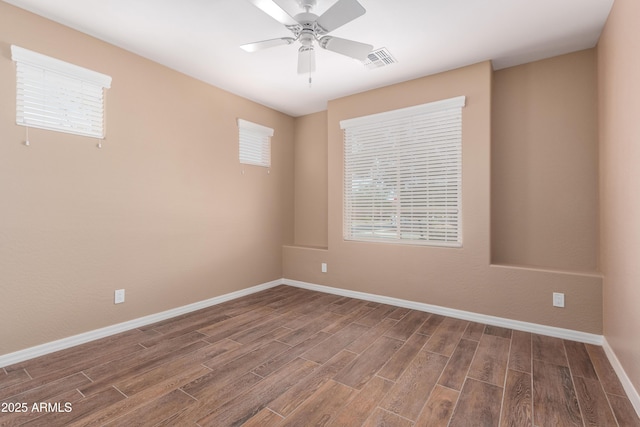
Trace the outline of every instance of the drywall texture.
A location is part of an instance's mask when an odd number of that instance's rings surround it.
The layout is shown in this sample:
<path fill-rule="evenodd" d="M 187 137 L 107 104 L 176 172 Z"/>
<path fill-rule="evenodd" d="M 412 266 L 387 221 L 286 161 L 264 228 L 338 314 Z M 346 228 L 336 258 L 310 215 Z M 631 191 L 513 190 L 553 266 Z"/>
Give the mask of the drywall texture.
<path fill-rule="evenodd" d="M 0 2 L 0 258 L 0 354 L 6 353 L 235 291 L 282 277 L 281 245 L 293 243 L 293 118 L 205 84 L 110 45 Z M 96 149 L 96 139 L 30 129 L 30 147 L 23 146 L 25 127 L 15 125 L 15 69 L 9 45 L 13 44 L 113 76 L 112 88 L 107 92 L 107 136 L 102 149 Z M 265 168 L 239 165 L 236 118 L 240 117 L 274 128 L 270 174 Z M 114 289 L 126 289 L 126 303 L 113 305 Z"/>
<path fill-rule="evenodd" d="M 587 50 L 501 70 L 494 73 L 492 105 L 491 212 L 492 262 L 499 264 L 524 265 L 568 270 L 596 272 L 597 268 L 598 242 L 598 172 L 597 86 L 595 49 Z"/>
<path fill-rule="evenodd" d="M 294 179 L 295 187 L 294 241 L 295 245 L 315 247 L 327 247 L 327 241 L 327 111 L 300 117 L 295 119 L 294 155 L 295 175 Z"/>
<path fill-rule="evenodd" d="M 288 246 L 283 248 L 285 278 L 431 304 L 479 313 L 598 334 L 602 332 L 602 316 L 601 279 L 600 275 L 490 265 L 491 133 L 491 96 L 492 69 L 488 62 L 460 69 L 382 88 L 331 101 L 328 107 L 328 250 Z M 341 120 L 454 97 L 465 94 L 467 103 L 463 111 L 463 248 L 459 249 L 345 241 L 342 236 L 343 188 L 343 164 L 342 133 L 339 126 Z M 552 308 L 553 291 L 566 293 L 566 309 Z M 328 273 L 320 273 L 320 262 L 328 262 Z"/>
<path fill-rule="evenodd" d="M 635 388 L 640 393 L 640 234 L 640 137 L 640 55 L 640 28 L 637 23 L 640 12 L 640 2 L 633 0 L 616 0 L 598 45 L 599 108 L 600 138 L 600 172 L 601 262 L 604 279 L 604 334 Z"/>

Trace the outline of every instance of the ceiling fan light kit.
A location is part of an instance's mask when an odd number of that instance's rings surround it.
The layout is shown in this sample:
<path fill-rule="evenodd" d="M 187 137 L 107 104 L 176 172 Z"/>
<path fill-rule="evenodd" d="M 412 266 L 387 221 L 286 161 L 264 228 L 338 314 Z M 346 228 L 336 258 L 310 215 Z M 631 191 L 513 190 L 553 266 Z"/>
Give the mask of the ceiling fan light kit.
<path fill-rule="evenodd" d="M 373 45 L 327 35 L 329 33 L 366 13 L 364 7 L 356 0 L 339 0 L 319 16 L 311 12 L 316 5 L 317 0 L 298 0 L 298 4 L 304 11 L 296 15 L 292 16 L 272 0 L 247 0 L 282 24 L 293 33 L 294 37 L 285 37 L 246 44 L 239 47 L 248 52 L 253 52 L 277 46 L 292 44 L 297 41 L 302 45 L 299 49 L 298 58 L 298 75 L 315 72 L 315 59 L 314 42 L 324 49 L 362 61 L 366 60 L 368 55 L 373 49 Z"/>

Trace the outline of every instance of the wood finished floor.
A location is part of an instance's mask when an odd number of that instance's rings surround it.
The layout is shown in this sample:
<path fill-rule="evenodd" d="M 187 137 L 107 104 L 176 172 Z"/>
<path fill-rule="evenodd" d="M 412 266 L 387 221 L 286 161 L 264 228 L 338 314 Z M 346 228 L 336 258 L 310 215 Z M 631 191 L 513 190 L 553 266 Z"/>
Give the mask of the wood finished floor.
<path fill-rule="evenodd" d="M 0 369 L 0 402 L 5 410 L 25 402 L 28 412 L 0 413 L 0 425 L 69 426 L 308 426 L 312 425 L 361 426 L 640 426 L 640 422 L 601 347 L 465 321 L 433 314 L 284 286 L 280 286 L 240 299 Z M 32 403 L 60 403 L 60 412 L 32 412 Z M 65 402 L 70 404 L 71 412 L 65 412 Z"/>

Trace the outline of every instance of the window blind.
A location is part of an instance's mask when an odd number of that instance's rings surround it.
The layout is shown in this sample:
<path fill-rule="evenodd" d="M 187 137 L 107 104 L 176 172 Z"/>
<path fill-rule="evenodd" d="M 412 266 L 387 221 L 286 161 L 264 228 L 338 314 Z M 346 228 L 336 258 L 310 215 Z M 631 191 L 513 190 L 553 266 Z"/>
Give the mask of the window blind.
<path fill-rule="evenodd" d="M 447 100 L 343 121 L 340 126 L 344 131 L 344 239 L 350 240 L 389 242 L 458 247 L 462 246 L 461 225 L 462 165 L 462 107 L 465 101 L 464 96 Z"/>
<path fill-rule="evenodd" d="M 15 46 L 11 46 L 12 58 L 16 63 L 17 77 L 16 122 L 20 125 L 100 138 L 104 138 L 105 134 L 104 89 L 111 86 L 111 77 L 53 58 Z"/>
<path fill-rule="evenodd" d="M 240 163 L 267 167 L 271 167 L 271 138 L 274 133 L 273 129 L 238 118 L 239 138 L 239 157 Z"/>

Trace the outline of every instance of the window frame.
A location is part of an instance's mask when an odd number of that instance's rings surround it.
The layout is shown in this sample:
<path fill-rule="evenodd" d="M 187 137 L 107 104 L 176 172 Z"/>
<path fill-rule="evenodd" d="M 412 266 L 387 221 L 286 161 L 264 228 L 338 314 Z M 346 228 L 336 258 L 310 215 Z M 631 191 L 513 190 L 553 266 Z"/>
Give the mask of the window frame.
<path fill-rule="evenodd" d="M 274 129 L 239 118 L 237 119 L 238 129 L 238 133 L 239 163 L 244 164 L 270 168 L 271 166 L 271 139 L 274 134 Z"/>
<path fill-rule="evenodd" d="M 106 132 L 106 97 L 105 90 L 111 87 L 112 77 L 17 46 L 11 45 L 12 58 L 16 63 L 16 124 L 24 126 L 104 139 Z"/>
<path fill-rule="evenodd" d="M 466 97 L 461 96 L 439 101 L 340 121 L 340 126 L 343 131 L 343 238 L 347 241 L 371 242 L 462 248 L 462 109 L 465 105 Z M 424 159 L 426 163 L 422 164 L 418 159 Z"/>

